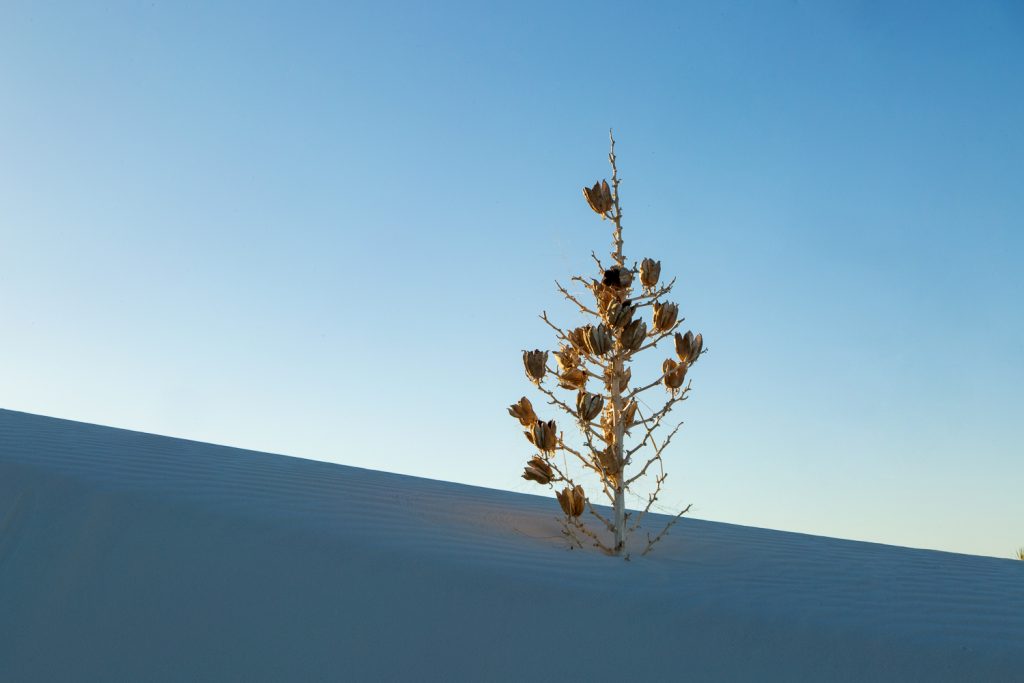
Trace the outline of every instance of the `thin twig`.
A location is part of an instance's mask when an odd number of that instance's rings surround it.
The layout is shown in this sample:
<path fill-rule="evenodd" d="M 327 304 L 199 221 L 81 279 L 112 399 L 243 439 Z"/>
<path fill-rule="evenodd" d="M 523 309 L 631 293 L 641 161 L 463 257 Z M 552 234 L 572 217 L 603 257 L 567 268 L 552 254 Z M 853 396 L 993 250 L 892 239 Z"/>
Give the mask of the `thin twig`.
<path fill-rule="evenodd" d="M 676 332 L 685 320 L 685 318 L 679 318 L 668 330 L 658 333 L 651 342 L 645 344 L 628 354 L 631 356 L 635 355 L 647 349 L 656 347 L 658 343 L 671 336 Z"/>
<path fill-rule="evenodd" d="M 583 524 L 578 518 L 572 517 L 567 517 L 566 524 L 567 529 L 570 526 L 583 533 L 594 541 L 593 545 L 599 548 L 603 551 L 609 554 L 613 554 L 612 549 L 603 543 L 597 535 Z M 575 541 L 582 547 L 582 543 L 580 543 L 579 538 L 570 532 Z"/>
<path fill-rule="evenodd" d="M 556 280 L 555 283 L 558 289 L 563 296 L 577 305 L 581 311 L 587 313 L 596 317 L 600 317 L 600 314 L 586 306 L 581 302 Z"/>
<path fill-rule="evenodd" d="M 603 523 L 608 531 L 614 532 L 614 527 L 610 520 L 609 520 L 602 515 L 596 511 L 596 509 L 588 499 L 587 503 L 589 512 Z"/>
<path fill-rule="evenodd" d="M 648 499 L 644 509 L 640 511 L 634 523 L 630 529 L 630 533 L 640 527 L 643 518 L 647 514 L 658 498 L 660 494 L 662 484 L 667 477 L 662 470 L 661 475 L 655 478 L 655 490 L 648 494 Z"/>
<path fill-rule="evenodd" d="M 663 452 L 668 446 L 675 435 L 684 423 L 683 421 L 680 421 L 660 446 L 656 448 L 655 453 L 638 473 L 626 481 L 626 486 L 630 485 L 640 478 L 644 476 L 651 463 L 660 459 Z"/>
<path fill-rule="evenodd" d="M 543 311 L 539 317 L 558 334 L 560 339 L 568 341 L 568 337 L 564 331 L 549 320 L 546 311 Z"/>
<path fill-rule="evenodd" d="M 692 504 L 688 505 L 676 515 L 673 519 L 669 521 L 659 534 L 652 540 L 648 534 L 648 543 L 641 555 L 646 555 L 661 539 L 678 520 L 692 508 Z"/>
<path fill-rule="evenodd" d="M 664 285 L 660 288 L 636 296 L 631 299 L 638 308 L 652 305 L 656 300 L 672 291 L 677 278 L 673 278 L 667 285 Z M 643 300 L 648 299 L 645 303 L 635 303 Z"/>

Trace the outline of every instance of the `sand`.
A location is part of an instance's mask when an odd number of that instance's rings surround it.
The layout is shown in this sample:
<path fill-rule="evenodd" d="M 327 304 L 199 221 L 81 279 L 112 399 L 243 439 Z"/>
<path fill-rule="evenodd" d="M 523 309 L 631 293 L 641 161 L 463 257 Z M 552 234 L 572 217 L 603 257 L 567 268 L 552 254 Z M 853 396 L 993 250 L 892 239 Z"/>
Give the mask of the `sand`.
<path fill-rule="evenodd" d="M 5 681 L 364 680 L 1004 681 L 1024 681 L 1024 562 L 833 539 L 684 518 L 653 554 L 626 562 L 588 550 L 569 550 L 560 536 L 554 500 L 0 410 L 0 679 Z"/>

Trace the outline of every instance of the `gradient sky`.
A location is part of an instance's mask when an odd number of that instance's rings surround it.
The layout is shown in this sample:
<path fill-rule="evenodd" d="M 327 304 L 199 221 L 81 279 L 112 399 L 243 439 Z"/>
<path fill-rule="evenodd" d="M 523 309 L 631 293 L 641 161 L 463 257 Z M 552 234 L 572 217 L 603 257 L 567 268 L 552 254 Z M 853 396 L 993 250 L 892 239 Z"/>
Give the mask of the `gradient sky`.
<path fill-rule="evenodd" d="M 606 175 L 607 129 L 617 129 L 627 257 L 660 257 L 689 326 L 704 333 L 710 351 L 692 371 L 693 393 L 677 414 L 687 421 L 667 459 L 666 511 L 692 501 L 695 517 L 818 534 L 1008 557 L 1024 540 L 1024 9 L 1010 1 L 961 3 L 803 2 L 749 3 L 445 3 L 5 3 L 0 16 L 0 407 L 496 488 L 539 493 L 519 476 L 530 449 L 505 407 L 524 394 L 540 402 L 521 373 L 521 350 L 555 344 L 537 315 L 544 308 L 568 324 L 577 322 L 552 281 L 591 271 L 590 250 L 608 251 L 611 233 L 585 206 L 579 187 Z"/>

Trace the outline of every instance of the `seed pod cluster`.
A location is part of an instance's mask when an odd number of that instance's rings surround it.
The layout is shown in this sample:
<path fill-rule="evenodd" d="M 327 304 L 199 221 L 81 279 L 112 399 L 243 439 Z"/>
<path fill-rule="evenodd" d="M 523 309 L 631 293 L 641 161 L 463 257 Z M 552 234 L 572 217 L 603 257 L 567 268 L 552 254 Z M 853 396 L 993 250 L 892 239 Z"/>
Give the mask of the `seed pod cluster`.
<path fill-rule="evenodd" d="M 526 397 L 522 397 L 517 403 L 511 405 L 508 409 L 509 414 L 519 420 L 522 426 L 528 427 L 535 423 L 538 419 L 532 407 L 531 403 Z"/>
<path fill-rule="evenodd" d="M 695 337 L 691 331 L 687 331 L 684 336 L 677 333 L 674 336 L 676 353 L 681 362 L 690 365 L 696 362 L 702 351 L 702 335 L 698 333 Z"/>
<path fill-rule="evenodd" d="M 653 320 L 654 333 L 660 333 L 665 332 L 671 329 L 677 320 L 678 314 L 678 304 L 672 303 L 656 303 L 653 304 L 654 311 Z"/>
<path fill-rule="evenodd" d="M 606 180 L 602 180 L 595 183 L 593 187 L 583 187 L 583 193 L 591 209 L 600 215 L 604 219 L 613 206 L 613 201 L 610 188 Z"/>
<path fill-rule="evenodd" d="M 666 359 L 663 364 L 662 369 L 664 375 L 663 380 L 665 387 L 673 393 L 681 387 L 685 379 L 687 366 L 672 359 Z"/>
<path fill-rule="evenodd" d="M 660 277 L 661 265 L 660 261 L 656 261 L 646 257 L 641 263 L 640 270 L 640 278 L 642 286 L 649 290 L 654 288 L 657 284 Z"/>
<path fill-rule="evenodd" d="M 550 465 L 540 455 L 534 455 L 528 462 L 524 469 L 523 479 L 535 481 L 543 485 L 549 484 L 554 478 L 554 473 Z"/>
<path fill-rule="evenodd" d="M 532 424 L 531 429 L 524 432 L 527 439 L 542 452 L 550 453 L 556 449 L 557 443 L 557 429 L 556 422 L 552 420 L 545 422 L 538 420 Z"/>
<path fill-rule="evenodd" d="M 529 379 L 536 384 L 539 384 L 545 375 L 548 353 L 549 352 L 536 349 L 532 351 L 523 351 L 523 358 L 524 368 Z"/>
<path fill-rule="evenodd" d="M 572 488 L 566 487 L 561 491 L 556 493 L 556 497 L 564 513 L 569 517 L 579 517 L 585 509 L 586 499 L 583 487 L 578 485 Z"/>

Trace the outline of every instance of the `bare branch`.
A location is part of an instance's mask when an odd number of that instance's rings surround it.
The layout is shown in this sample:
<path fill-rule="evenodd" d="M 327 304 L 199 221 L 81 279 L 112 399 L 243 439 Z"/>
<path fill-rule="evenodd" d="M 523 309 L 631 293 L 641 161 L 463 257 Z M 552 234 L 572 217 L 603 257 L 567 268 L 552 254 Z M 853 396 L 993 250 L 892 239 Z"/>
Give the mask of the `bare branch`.
<path fill-rule="evenodd" d="M 684 423 L 680 421 L 660 446 L 657 447 L 654 454 L 639 472 L 625 482 L 627 487 L 645 475 L 646 471 L 652 463 L 660 460 L 663 452 L 668 446 L 675 435 Z"/>
<path fill-rule="evenodd" d="M 558 479 L 553 479 L 552 482 L 559 481 L 563 481 L 571 486 L 575 485 L 572 479 L 561 470 L 555 462 L 550 458 L 545 458 L 545 461 L 550 468 L 558 475 Z"/>
<path fill-rule="evenodd" d="M 542 393 L 549 397 L 548 404 L 557 406 L 575 420 L 577 424 L 583 426 L 587 432 L 591 433 L 603 441 L 605 441 L 604 437 L 596 432 L 596 427 L 600 427 L 600 425 L 592 421 L 587 422 L 579 419 L 577 411 L 560 399 L 549 389 L 543 386 L 536 386 Z"/>
<path fill-rule="evenodd" d="M 648 500 L 643 510 L 639 511 L 635 521 L 630 528 L 630 533 L 639 528 L 644 517 L 650 510 L 659 497 L 662 485 L 667 477 L 662 469 L 662 473 L 655 479 L 655 490 L 648 494 Z"/>
<path fill-rule="evenodd" d="M 609 554 L 613 554 L 613 550 L 601 541 L 599 537 L 594 532 L 589 529 L 577 518 L 571 517 L 567 517 L 563 523 L 563 527 L 578 545 L 583 546 L 579 539 L 579 537 L 575 535 L 574 530 L 580 531 L 592 540 L 594 546 Z"/>
<path fill-rule="evenodd" d="M 690 389 L 688 385 L 687 387 L 681 390 L 679 394 L 670 398 L 663 407 L 648 417 L 637 421 L 633 424 L 645 424 L 655 421 L 655 429 L 662 418 L 669 412 L 674 404 L 688 399 L 686 395 Z"/>
<path fill-rule="evenodd" d="M 614 532 L 614 526 L 612 522 L 596 511 L 596 509 L 588 499 L 587 503 L 588 509 L 592 515 L 602 522 L 608 531 Z"/>
<path fill-rule="evenodd" d="M 604 494 L 611 500 L 615 499 L 608 487 L 608 476 L 598 458 L 588 458 L 580 452 L 566 444 L 564 438 L 564 432 L 560 432 L 556 448 L 574 455 L 580 462 L 585 469 L 589 469 L 597 474 L 601 482 Z M 543 387 L 537 387 L 544 393 L 550 397 L 553 404 L 557 405 L 570 414 L 576 415 L 569 407 L 555 397 L 551 391 Z M 584 434 L 588 447 L 592 453 L 597 452 L 593 445 L 592 436 L 599 436 L 594 431 L 592 423 L 589 429 L 584 429 Z M 570 478 L 563 473 L 559 472 L 560 476 L 566 481 L 571 482 Z M 578 424 L 587 425 L 578 421 Z"/>
<path fill-rule="evenodd" d="M 560 328 L 550 321 L 545 310 L 539 317 L 550 327 L 558 334 L 559 338 L 563 340 L 568 341 L 566 333 Z"/>
<path fill-rule="evenodd" d="M 592 279 L 588 279 L 581 276 L 573 276 L 571 279 L 582 284 L 586 288 L 593 294 L 595 292 L 596 282 Z"/>
<path fill-rule="evenodd" d="M 549 403 L 558 406 L 565 412 L 574 418 L 578 418 L 577 411 L 561 400 L 549 389 L 543 386 L 536 387 L 549 398 Z"/>
<path fill-rule="evenodd" d="M 671 336 L 676 332 L 685 320 L 685 318 L 679 318 L 668 331 L 659 333 L 657 337 L 650 342 L 641 346 L 634 351 L 630 352 L 629 356 L 631 357 L 647 349 L 656 347 L 658 343 Z"/>
<path fill-rule="evenodd" d="M 646 555 L 662 538 L 677 521 L 692 508 L 692 504 L 688 505 L 676 515 L 673 519 L 669 521 L 659 534 L 652 539 L 648 534 L 648 543 L 641 555 Z"/>
<path fill-rule="evenodd" d="M 646 306 L 651 306 L 659 298 L 671 292 L 677 279 L 673 278 L 668 284 L 646 293 L 641 294 L 631 299 L 638 308 Z"/>
<path fill-rule="evenodd" d="M 595 455 L 588 461 L 582 454 L 567 447 L 564 448 L 578 457 L 584 464 L 586 468 L 590 469 L 598 474 L 605 494 L 610 499 L 614 498 L 608 489 L 610 477 L 596 453 L 600 450 L 594 446 L 593 440 L 595 436 L 603 442 L 607 443 L 606 439 L 596 431 L 594 423 L 577 419 L 577 423 L 580 427 L 590 452 Z M 537 387 L 550 398 L 551 402 L 560 407 L 565 411 L 575 416 L 577 415 L 569 406 L 560 400 L 549 390 L 544 387 Z M 559 440 L 564 446 L 564 439 Z"/>
<path fill-rule="evenodd" d="M 636 389 L 626 396 L 626 400 L 632 399 L 637 395 L 661 384 L 665 377 L 670 371 L 665 371 L 658 379 L 651 383 L 642 387 Z M 689 380 L 685 389 L 679 390 L 684 396 L 690 389 L 690 381 Z"/>
<path fill-rule="evenodd" d="M 563 286 L 556 280 L 555 282 L 558 289 L 563 296 L 577 305 L 581 311 L 596 317 L 600 317 L 599 313 L 591 309 L 582 303 Z"/>
<path fill-rule="evenodd" d="M 642 387 L 635 389 L 626 396 L 626 400 L 632 399 L 637 395 L 645 391 L 661 384 L 664 378 L 667 373 L 663 373 L 658 379 L 651 383 Z"/>
<path fill-rule="evenodd" d="M 575 456 L 585 468 L 590 469 L 599 473 L 601 472 L 578 451 L 567 445 L 564 441 L 564 433 L 560 433 L 557 446 L 557 449 L 567 452 Z"/>

